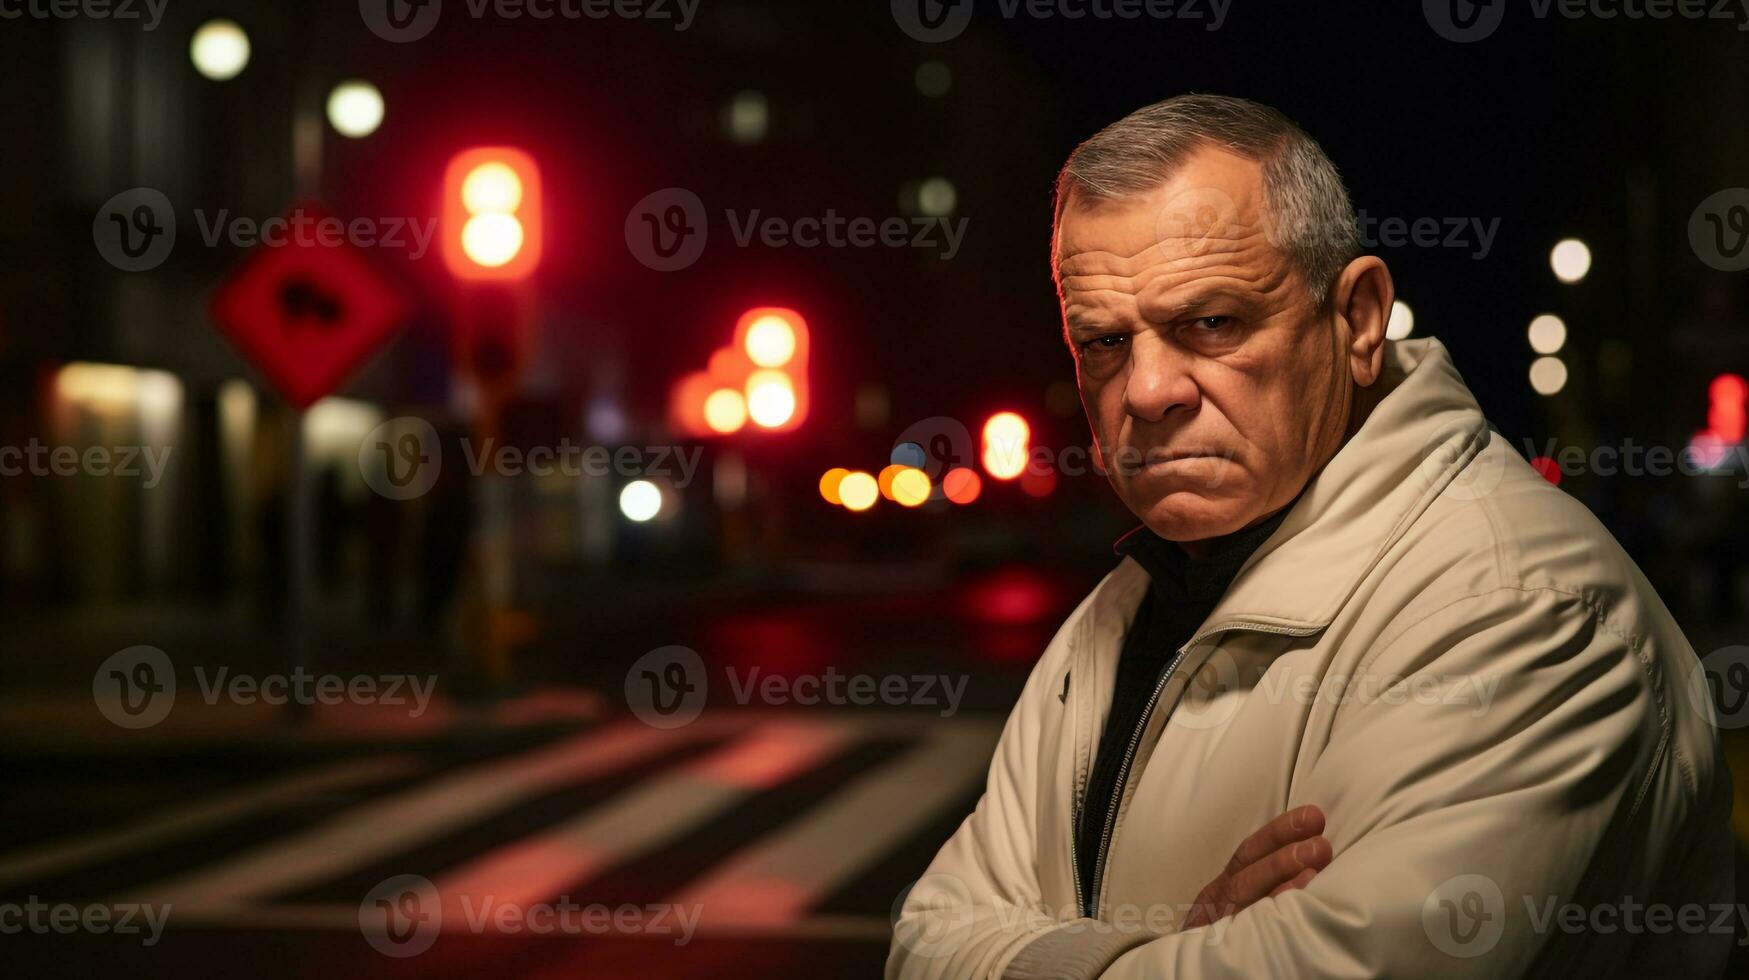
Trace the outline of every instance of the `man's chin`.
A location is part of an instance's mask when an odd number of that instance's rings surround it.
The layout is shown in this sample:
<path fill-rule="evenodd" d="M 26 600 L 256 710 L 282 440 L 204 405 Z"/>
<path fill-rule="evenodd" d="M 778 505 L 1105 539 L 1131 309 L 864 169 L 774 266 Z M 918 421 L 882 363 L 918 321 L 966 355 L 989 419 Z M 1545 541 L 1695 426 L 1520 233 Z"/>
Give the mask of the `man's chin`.
<path fill-rule="evenodd" d="M 1179 542 L 1194 542 L 1222 536 L 1242 529 L 1248 520 L 1242 499 L 1209 496 L 1194 491 L 1182 490 L 1168 493 L 1140 506 L 1134 501 L 1129 502 L 1131 509 L 1148 528 L 1163 539 Z"/>

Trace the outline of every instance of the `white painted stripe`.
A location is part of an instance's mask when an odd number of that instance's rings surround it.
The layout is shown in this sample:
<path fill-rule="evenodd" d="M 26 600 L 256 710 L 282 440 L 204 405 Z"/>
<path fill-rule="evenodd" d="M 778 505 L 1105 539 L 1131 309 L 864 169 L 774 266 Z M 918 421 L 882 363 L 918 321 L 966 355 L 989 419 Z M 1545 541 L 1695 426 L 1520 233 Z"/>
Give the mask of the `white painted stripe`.
<path fill-rule="evenodd" d="M 1000 729 L 996 722 L 941 722 L 923 744 L 856 782 L 784 828 L 735 855 L 672 900 L 677 905 L 703 907 L 703 921 L 719 928 L 788 929 L 829 893 L 907 839 L 983 778 Z"/>
<path fill-rule="evenodd" d="M 35 880 L 132 853 L 160 847 L 229 825 L 261 812 L 277 809 L 313 797 L 377 783 L 418 771 L 420 765 L 412 757 L 392 756 L 355 760 L 253 784 L 154 814 L 130 819 L 130 825 L 75 838 L 60 839 L 0 855 L 0 886 Z"/>
<path fill-rule="evenodd" d="M 515 806 L 554 787 L 615 771 L 685 742 L 741 726 L 720 716 L 670 730 L 652 728 L 631 720 L 505 760 L 491 761 L 343 814 L 319 826 L 250 851 L 213 868 L 147 886 L 126 900 L 190 905 L 240 902 L 312 884 L 347 872 L 400 850 L 435 839 L 464 825 Z"/>
<path fill-rule="evenodd" d="M 464 900 L 477 908 L 484 899 L 517 909 L 555 900 L 582 881 L 651 850 L 690 831 L 759 792 L 796 778 L 839 752 L 856 739 L 857 729 L 847 721 L 794 720 L 764 723 L 733 744 L 666 775 L 639 786 L 599 808 L 541 834 L 498 849 L 434 882 L 448 915 L 460 915 Z"/>

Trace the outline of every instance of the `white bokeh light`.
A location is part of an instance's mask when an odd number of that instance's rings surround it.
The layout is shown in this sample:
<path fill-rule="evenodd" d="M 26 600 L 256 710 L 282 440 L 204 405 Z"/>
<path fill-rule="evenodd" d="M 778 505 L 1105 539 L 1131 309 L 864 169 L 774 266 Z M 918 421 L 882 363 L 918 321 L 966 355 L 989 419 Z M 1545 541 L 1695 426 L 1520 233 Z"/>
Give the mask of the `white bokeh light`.
<path fill-rule="evenodd" d="M 331 92 L 326 107 L 328 120 L 337 132 L 352 138 L 360 138 L 370 135 L 381 125 L 385 112 L 384 100 L 379 90 L 368 81 L 350 80 L 338 84 Z"/>
<path fill-rule="evenodd" d="M 1567 327 L 1561 318 L 1552 314 L 1543 314 L 1534 318 L 1528 327 L 1528 340 L 1531 347 L 1537 354 L 1550 355 L 1558 353 L 1564 345 L 1567 335 Z"/>
<path fill-rule="evenodd" d="M 635 522 L 648 522 L 660 512 L 662 502 L 661 490 L 649 480 L 636 480 L 627 484 L 622 490 L 619 497 L 619 505 L 623 516 Z"/>
<path fill-rule="evenodd" d="M 1551 268 L 1558 279 L 1563 283 L 1572 284 L 1583 280 L 1590 270 L 1592 263 L 1592 256 L 1589 247 L 1582 241 L 1572 238 L 1560 240 L 1551 250 L 1550 259 Z"/>
<path fill-rule="evenodd" d="M 1562 391 L 1568 379 L 1568 370 L 1563 361 L 1557 357 L 1545 356 L 1536 359 L 1531 366 L 1529 373 L 1531 386 L 1539 395 L 1552 396 Z"/>
<path fill-rule="evenodd" d="M 248 64 L 251 53 L 251 45 L 247 34 L 237 22 L 227 19 L 216 19 L 205 22 L 195 31 L 190 44 L 190 56 L 195 68 L 202 76 L 215 81 L 224 81 L 236 77 Z"/>

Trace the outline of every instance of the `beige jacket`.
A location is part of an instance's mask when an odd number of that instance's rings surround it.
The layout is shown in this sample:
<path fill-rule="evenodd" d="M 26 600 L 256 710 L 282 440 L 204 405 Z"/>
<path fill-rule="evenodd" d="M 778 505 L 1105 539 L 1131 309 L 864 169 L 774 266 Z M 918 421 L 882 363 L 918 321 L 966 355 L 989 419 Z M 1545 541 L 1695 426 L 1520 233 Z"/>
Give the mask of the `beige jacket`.
<path fill-rule="evenodd" d="M 1430 339 L 1389 344 L 1384 398 L 1243 569 L 1167 675 L 1129 764 L 1091 917 L 1078 908 L 1072 829 L 1109 704 L 1122 638 L 1148 584 L 1145 571 L 1127 558 L 1074 611 L 1037 664 L 1001 735 L 983 798 L 904 901 L 887 966 L 888 978 L 1447 977 L 1718 975 L 1734 941 L 1730 792 L 1695 655 L 1649 583 L 1585 507 L 1545 481 L 1491 431 L 1441 343 Z M 1209 927 L 1178 931 L 1188 907 L 1247 836 L 1284 810 L 1306 803 L 1323 808 L 1335 860 L 1305 889 L 1266 899 Z"/>

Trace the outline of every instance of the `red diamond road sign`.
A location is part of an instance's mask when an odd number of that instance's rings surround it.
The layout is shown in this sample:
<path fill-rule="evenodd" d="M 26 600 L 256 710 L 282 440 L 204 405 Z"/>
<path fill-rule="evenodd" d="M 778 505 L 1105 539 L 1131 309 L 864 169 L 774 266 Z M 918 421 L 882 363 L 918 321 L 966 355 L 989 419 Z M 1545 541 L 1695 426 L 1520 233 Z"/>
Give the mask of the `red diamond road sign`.
<path fill-rule="evenodd" d="M 305 203 L 291 209 L 273 245 L 263 241 L 223 280 L 210 299 L 208 312 L 220 330 L 290 402 L 301 410 L 332 391 L 397 331 L 409 310 L 408 301 L 367 261 L 360 249 L 345 240 L 344 225 L 317 204 Z"/>

